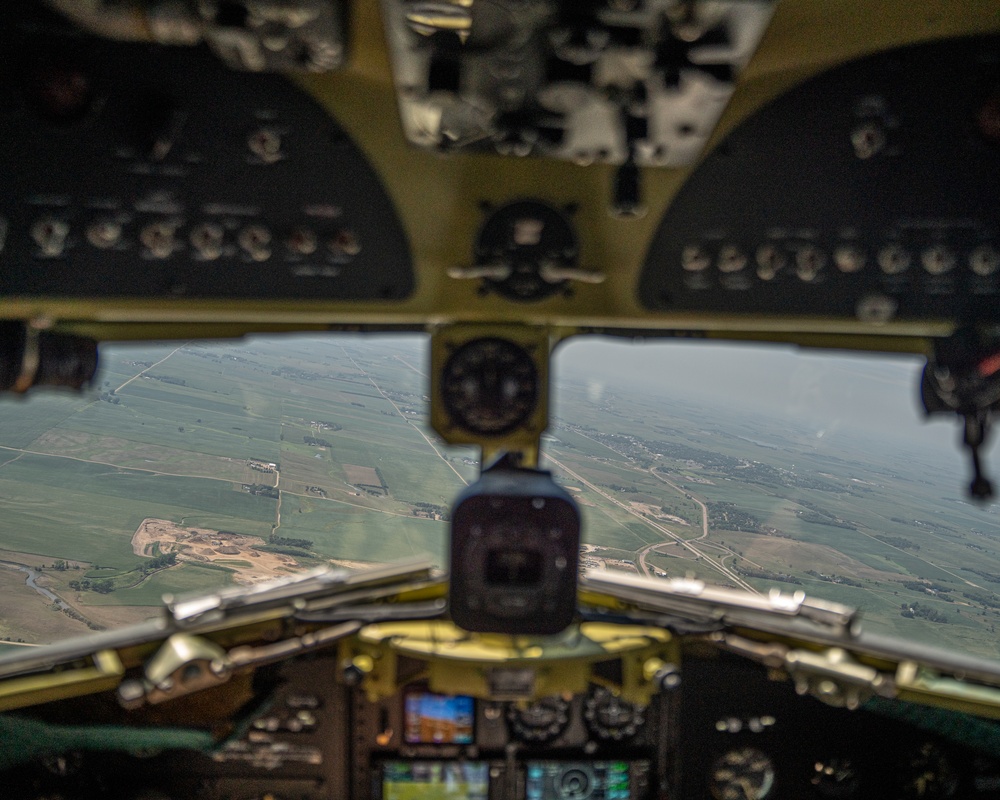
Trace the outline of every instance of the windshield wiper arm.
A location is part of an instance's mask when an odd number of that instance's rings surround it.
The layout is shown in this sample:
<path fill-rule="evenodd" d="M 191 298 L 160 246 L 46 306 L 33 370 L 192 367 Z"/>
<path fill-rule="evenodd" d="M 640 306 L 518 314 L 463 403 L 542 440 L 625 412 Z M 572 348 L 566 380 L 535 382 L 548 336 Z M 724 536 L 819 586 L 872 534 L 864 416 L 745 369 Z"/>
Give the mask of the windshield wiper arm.
<path fill-rule="evenodd" d="M 377 600 L 388 590 L 393 593 L 406 583 L 427 581 L 432 577 L 433 563 L 426 558 L 418 558 L 356 572 L 328 567 L 321 567 L 305 573 L 249 587 L 231 586 L 206 594 L 178 599 L 165 598 L 166 617 L 173 627 L 184 628 L 224 619 L 234 614 L 288 608 L 298 612 L 313 611 L 350 602 L 361 603 Z"/>
<path fill-rule="evenodd" d="M 701 623 L 715 621 L 729 626 L 743 625 L 766 631 L 791 634 L 802 632 L 789 627 L 796 621 L 804 621 L 821 627 L 824 634 L 838 639 L 850 637 L 859 616 L 858 610 L 841 604 L 807 597 L 804 592 L 784 593 L 774 589 L 766 594 L 755 594 L 747 591 L 709 585 L 700 580 L 686 579 L 650 579 L 619 572 L 587 572 L 581 580 L 582 589 L 606 593 L 644 609 Z"/>

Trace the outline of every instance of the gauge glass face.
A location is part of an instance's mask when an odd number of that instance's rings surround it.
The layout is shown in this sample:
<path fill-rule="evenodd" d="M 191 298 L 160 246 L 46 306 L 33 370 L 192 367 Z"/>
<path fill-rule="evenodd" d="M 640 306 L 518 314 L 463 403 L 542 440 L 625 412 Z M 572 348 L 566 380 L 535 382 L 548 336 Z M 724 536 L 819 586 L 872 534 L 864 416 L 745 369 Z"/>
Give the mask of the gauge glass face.
<path fill-rule="evenodd" d="M 826 798 L 845 798 L 853 796 L 859 787 L 860 783 L 857 771 L 850 759 L 833 757 L 817 761 L 814 766 L 814 772 L 810 781 L 820 796 Z"/>
<path fill-rule="evenodd" d="M 920 798 L 937 800 L 954 796 L 958 787 L 958 776 L 954 767 L 945 752 L 937 745 L 931 742 L 925 742 L 911 753 L 903 766 L 905 781 L 901 788 L 904 798 Z"/>
<path fill-rule="evenodd" d="M 500 436 L 511 432 L 528 420 L 537 407 L 539 396 L 539 384 L 538 373 L 532 356 L 523 346 L 504 339 L 488 337 L 470 341 L 458 348 L 447 361 L 443 370 L 441 388 L 444 405 L 452 425 L 482 436 Z"/>
<path fill-rule="evenodd" d="M 522 741 L 531 742 L 546 742 L 557 738 L 565 729 L 569 722 L 569 703 L 560 696 L 551 696 L 539 700 L 526 706 L 509 705 L 507 713 L 508 723 L 514 736 Z"/>
<path fill-rule="evenodd" d="M 730 751 L 714 762 L 709 777 L 709 787 L 715 800 L 763 800 L 769 796 L 773 788 L 775 779 L 775 771 L 773 763 L 766 754 L 754 748 L 741 748 Z"/>
<path fill-rule="evenodd" d="M 584 719 L 592 734 L 601 740 L 620 741 L 633 737 L 644 722 L 644 710 L 625 701 L 604 687 L 595 687 L 587 697 L 584 707 Z"/>

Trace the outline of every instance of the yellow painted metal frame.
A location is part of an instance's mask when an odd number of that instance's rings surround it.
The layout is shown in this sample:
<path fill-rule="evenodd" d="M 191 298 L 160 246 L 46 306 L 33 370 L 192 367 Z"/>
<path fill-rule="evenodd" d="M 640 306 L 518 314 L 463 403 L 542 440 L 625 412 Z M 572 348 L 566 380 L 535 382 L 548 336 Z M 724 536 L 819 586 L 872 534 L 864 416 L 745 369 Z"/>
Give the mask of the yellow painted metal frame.
<path fill-rule="evenodd" d="M 555 339 L 546 328 L 519 325 L 452 325 L 442 326 L 433 332 L 431 347 L 431 425 L 449 444 L 471 444 L 483 447 L 483 463 L 490 461 L 495 454 L 502 452 L 520 452 L 525 466 L 534 466 L 537 462 L 540 437 L 548 425 L 549 358 Z M 445 409 L 442 393 L 441 379 L 447 359 L 461 346 L 471 341 L 488 337 L 503 339 L 523 347 L 532 357 L 537 371 L 538 389 L 538 401 L 533 412 L 517 429 L 494 437 L 479 436 L 456 425 Z"/>
<path fill-rule="evenodd" d="M 40 674 L 31 674 L 0 682 L 0 713 L 58 699 L 66 699 L 116 689 L 124 673 L 122 661 L 114 650 L 103 650 L 94 653 L 88 665 Z"/>
<path fill-rule="evenodd" d="M 610 687 L 629 702 L 645 705 L 659 689 L 652 677 L 659 669 L 648 666 L 678 662 L 679 646 L 670 633 L 660 628 L 591 622 L 577 623 L 557 636 L 537 637 L 469 633 L 447 621 L 435 620 L 372 624 L 362 629 L 354 639 L 341 645 L 341 663 L 357 666 L 364 675 L 362 686 L 371 702 L 390 697 L 399 690 L 397 660 L 400 655 L 425 661 L 431 689 L 445 693 L 460 693 L 486 699 L 492 697 L 489 676 L 494 669 L 524 669 L 533 672 L 534 699 L 555 694 L 585 692 L 591 680 L 593 664 L 621 657 L 624 665 L 622 685 Z"/>

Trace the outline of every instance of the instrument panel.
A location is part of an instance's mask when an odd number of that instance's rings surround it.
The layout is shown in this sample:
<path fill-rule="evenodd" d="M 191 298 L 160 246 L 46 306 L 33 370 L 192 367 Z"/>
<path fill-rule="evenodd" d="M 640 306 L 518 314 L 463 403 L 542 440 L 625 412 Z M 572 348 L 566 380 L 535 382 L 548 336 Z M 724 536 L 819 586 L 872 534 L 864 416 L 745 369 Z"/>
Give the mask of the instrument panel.
<path fill-rule="evenodd" d="M 0 294 L 10 297 L 301 299 L 398 301 L 413 293 L 415 276 L 406 235 L 381 180 L 360 149 L 317 102 L 282 76 L 230 70 L 206 49 L 108 41 L 76 31 L 59 18 L 34 11 L 0 27 L 7 67 L 0 83 L 0 167 L 6 181 L 0 204 Z"/>
<path fill-rule="evenodd" d="M 596 665 L 587 692 L 550 695 L 531 701 L 492 701 L 432 692 L 422 680 L 410 684 L 396 697 L 374 704 L 361 697 L 354 697 L 352 728 L 356 733 L 354 757 L 356 791 L 370 784 L 374 797 L 389 800 L 413 796 L 428 797 L 445 796 L 448 784 L 464 784 L 457 796 L 479 798 L 617 798 L 621 800 L 646 797 L 658 782 L 656 764 L 663 764 L 664 741 L 656 736 L 662 717 L 669 712 L 660 696 L 642 708 L 623 701 L 605 685 L 620 666 L 616 661 Z"/>
<path fill-rule="evenodd" d="M 184 751 L 150 752 L 139 758 L 78 748 L 55 757 L 45 757 L 3 775 L 12 797 L 78 800 L 112 794 L 127 800 L 201 798 L 232 800 L 351 798 L 374 800 L 465 798 L 473 800 L 633 800 L 679 796 L 695 800 L 783 800 L 787 798 L 1000 798 L 1000 760 L 995 750 L 996 725 L 949 712 L 874 700 L 855 712 L 797 695 L 791 681 L 778 679 L 761 666 L 699 647 L 684 660 L 679 687 L 658 694 L 646 708 L 636 708 L 615 698 L 598 673 L 587 692 L 524 703 L 498 702 L 431 692 L 419 677 L 393 697 L 374 703 L 339 679 L 337 658 L 311 657 L 259 670 L 254 682 L 256 698 L 244 708 L 239 725 L 224 743 L 207 754 Z M 101 709 L 90 699 L 89 715 L 101 719 Z"/>
<path fill-rule="evenodd" d="M 884 52 L 838 67 L 808 81 L 774 101 L 730 133 L 690 177 L 661 222 L 646 258 L 639 286 L 641 301 L 648 309 L 721 312 L 766 316 L 794 315 L 836 317 L 883 324 L 898 320 L 954 319 L 967 323 L 996 321 L 1000 274 L 1000 207 L 994 188 L 1000 172 L 1000 38 L 980 38 L 928 43 Z"/>
<path fill-rule="evenodd" d="M 0 80 L 0 163 L 8 182 L 0 207 L 0 293 L 9 319 L 40 319 L 103 338 L 139 336 L 135 323 L 185 324 L 164 335 L 212 335 L 211 324 L 225 321 L 227 334 L 325 324 L 380 326 L 511 322 L 589 330 L 802 331 L 928 335 L 995 318 L 1000 256 L 993 185 L 998 177 L 996 18 L 980 8 L 916 19 L 903 3 L 842 9 L 807 0 L 791 3 L 588 3 L 571 12 L 550 1 L 529 9 L 514 1 L 479 5 L 357 2 L 321 39 L 337 53 L 295 72 L 288 61 L 306 27 L 278 51 L 255 15 L 280 12 L 239 3 L 221 4 L 200 46 L 180 45 L 163 31 L 171 8 L 154 3 L 147 35 L 120 42 L 83 29 L 32 2 L 10 4 L 1 35 L 10 66 Z M 825 35 L 836 13 L 838 37 Z"/>

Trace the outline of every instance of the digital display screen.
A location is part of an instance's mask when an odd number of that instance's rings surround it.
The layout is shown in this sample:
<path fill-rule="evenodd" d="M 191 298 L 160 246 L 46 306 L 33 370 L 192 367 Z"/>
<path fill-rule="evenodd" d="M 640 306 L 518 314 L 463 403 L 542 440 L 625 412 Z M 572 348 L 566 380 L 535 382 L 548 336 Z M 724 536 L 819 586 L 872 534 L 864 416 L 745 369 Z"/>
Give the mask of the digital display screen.
<path fill-rule="evenodd" d="M 525 766 L 525 800 L 630 800 L 630 763 L 625 761 L 528 761 Z"/>
<path fill-rule="evenodd" d="M 488 800 L 489 778 L 489 763 L 482 761 L 386 761 L 381 764 L 382 800 Z"/>
<path fill-rule="evenodd" d="M 467 696 L 452 696 L 420 691 L 406 693 L 404 700 L 404 738 L 407 743 L 430 744 L 472 744 L 474 740 L 474 699 Z"/>

